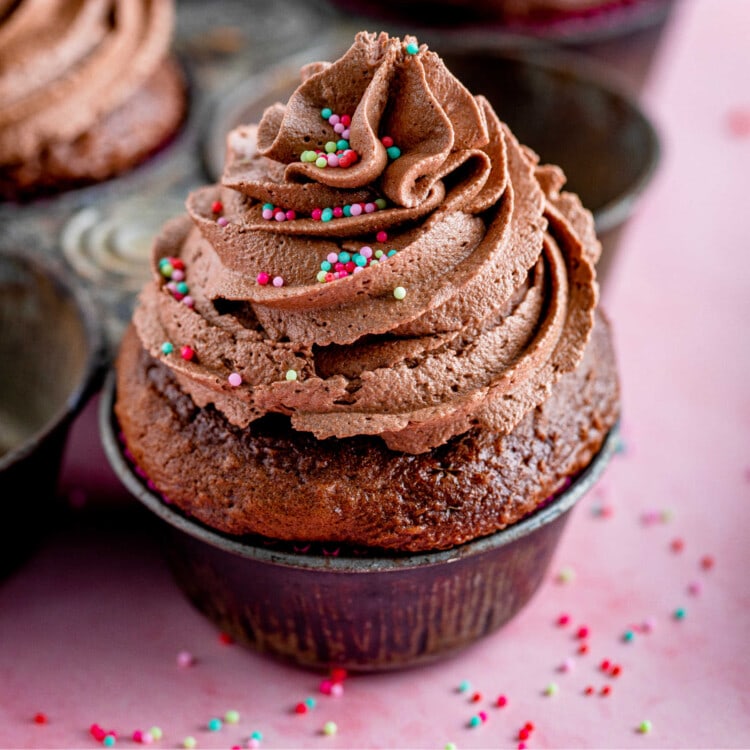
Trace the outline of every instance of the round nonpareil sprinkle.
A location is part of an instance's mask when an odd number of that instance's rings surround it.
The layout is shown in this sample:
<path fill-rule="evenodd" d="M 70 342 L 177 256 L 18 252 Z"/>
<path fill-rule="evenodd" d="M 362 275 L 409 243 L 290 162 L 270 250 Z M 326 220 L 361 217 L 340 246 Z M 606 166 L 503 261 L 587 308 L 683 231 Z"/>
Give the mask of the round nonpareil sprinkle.
<path fill-rule="evenodd" d="M 386 149 L 388 157 L 392 160 L 398 159 L 401 154 L 401 150 L 396 146 L 392 146 Z"/>
<path fill-rule="evenodd" d="M 444 750 L 457 750 L 457 748 L 456 744 L 452 742 L 449 742 L 444 746 Z"/>
<path fill-rule="evenodd" d="M 304 704 L 310 709 L 312 709 L 316 707 L 317 703 L 314 697 L 310 696 L 309 695 L 306 699 L 305 697 Z"/>
<path fill-rule="evenodd" d="M 393 289 L 393 295 L 396 300 L 401 300 L 405 299 L 407 293 L 405 288 L 401 286 L 398 286 Z"/>
<path fill-rule="evenodd" d="M 673 617 L 677 620 L 681 620 L 685 618 L 686 616 L 686 612 L 685 608 L 681 607 L 678 607 L 673 613 Z"/>
<path fill-rule="evenodd" d="M 196 741 L 194 737 L 188 736 L 183 739 L 182 746 L 184 748 L 187 750 L 191 750 L 196 747 Z"/>
<path fill-rule="evenodd" d="M 569 583 L 575 580 L 575 572 L 572 567 L 566 566 L 559 570 L 558 576 L 558 581 L 561 583 Z"/>
<path fill-rule="evenodd" d="M 688 584 L 688 592 L 692 595 L 696 596 L 700 594 L 702 590 L 702 584 L 698 581 L 693 581 Z"/>
<path fill-rule="evenodd" d="M 508 701 L 506 696 L 504 695 L 499 695 L 496 701 L 496 706 L 499 707 L 503 707 L 507 705 Z"/>
<path fill-rule="evenodd" d="M 174 347 L 172 343 L 170 342 L 164 342 L 161 346 L 161 350 L 164 355 L 166 355 L 170 354 L 174 351 Z"/>
<path fill-rule="evenodd" d="M 405 48 L 407 53 L 411 55 L 415 55 L 418 53 L 419 49 L 418 45 L 416 43 L 412 42 L 407 44 Z"/>
<path fill-rule="evenodd" d="M 339 682 L 335 682 L 331 687 L 331 693 L 330 691 L 331 696 L 336 697 L 342 697 L 344 690 L 343 684 Z"/>
<path fill-rule="evenodd" d="M 240 717 L 239 712 L 235 710 L 229 710 L 225 713 L 224 720 L 227 724 L 238 724 Z"/>
<path fill-rule="evenodd" d="M 463 680 L 459 685 L 457 689 L 460 693 L 467 692 L 471 687 L 471 683 L 467 680 Z"/>
<path fill-rule="evenodd" d="M 263 286 L 267 285 L 270 280 L 270 275 L 264 272 L 259 272 L 256 277 L 256 280 L 258 284 Z"/>
<path fill-rule="evenodd" d="M 477 692 L 475 692 L 471 697 L 471 702 L 475 702 L 476 703 L 481 701 L 482 697 L 481 693 Z"/>
<path fill-rule="evenodd" d="M 217 200 L 212 203 L 211 209 L 212 213 L 216 213 L 217 214 L 222 212 L 223 210 L 223 206 L 222 202 Z"/>
<path fill-rule="evenodd" d="M 279 276 L 275 276 L 272 281 L 273 286 L 279 288 L 277 287 L 281 287 L 284 285 L 284 281 L 283 277 Z"/>
<path fill-rule="evenodd" d="M 144 744 L 149 745 L 154 742 L 155 738 L 151 731 L 147 731 L 142 734 L 141 742 Z M 161 738 L 161 734 L 159 734 L 159 739 Z"/>
<path fill-rule="evenodd" d="M 191 361 L 195 355 L 193 348 L 188 345 L 184 345 L 181 349 L 180 353 L 182 358 L 187 361 Z"/>
<path fill-rule="evenodd" d="M 39 712 L 34 715 L 33 719 L 34 723 L 39 724 L 44 724 L 48 723 L 48 717 L 43 712 Z"/>
<path fill-rule="evenodd" d="M 545 694 L 549 696 L 554 696 L 559 692 L 559 688 L 557 684 L 553 682 L 548 684 L 545 689 Z"/>
<path fill-rule="evenodd" d="M 635 635 L 634 631 L 630 630 L 626 630 L 623 634 L 622 638 L 624 642 L 630 642 L 634 640 L 635 636 Z"/>
<path fill-rule="evenodd" d="M 481 725 L 482 724 L 482 720 L 481 719 L 478 715 L 473 715 L 469 720 L 468 724 L 470 728 L 475 728 Z"/>
<path fill-rule="evenodd" d="M 650 733 L 652 729 L 652 722 L 649 720 L 644 720 L 639 724 L 638 731 L 644 734 Z"/>
<path fill-rule="evenodd" d="M 302 702 L 295 704 L 295 710 L 294 708 L 295 713 L 299 714 L 303 714 L 307 713 L 308 709 L 307 705 L 303 702 Z"/>
<path fill-rule="evenodd" d="M 611 692 L 611 687 L 608 685 L 604 685 L 599 693 L 603 696 L 608 696 Z"/>
<path fill-rule="evenodd" d="M 297 371 L 293 369 L 288 369 L 285 374 L 285 379 L 290 382 L 296 381 L 298 379 L 298 375 Z M 330 694 L 330 688 L 329 691 Z"/>
<path fill-rule="evenodd" d="M 382 230 L 376 233 L 376 240 L 381 243 L 385 243 L 388 239 L 388 234 L 384 231 Z"/>
<path fill-rule="evenodd" d="M 106 747 L 114 747 L 116 743 L 116 739 L 114 735 L 108 734 L 102 739 L 102 744 Z"/>
<path fill-rule="evenodd" d="M 563 662 L 560 666 L 560 671 L 565 673 L 573 671 L 575 667 L 575 662 L 572 658 L 568 657 Z"/>
<path fill-rule="evenodd" d="M 702 557 L 700 562 L 701 566 L 704 570 L 711 570 L 714 566 L 715 562 L 713 557 L 709 555 L 704 555 L 706 556 Z"/>
<path fill-rule="evenodd" d="M 226 227 L 229 223 L 227 218 L 223 216 L 220 216 L 217 220 L 216 222 L 218 226 L 222 227 Z"/>
<path fill-rule="evenodd" d="M 217 718 L 213 718 L 208 721 L 207 726 L 208 730 L 214 732 L 220 731 L 223 727 L 223 723 L 221 719 Z"/>
<path fill-rule="evenodd" d="M 566 614 L 562 614 L 558 617 L 557 624 L 560 626 L 564 626 L 570 623 L 570 616 Z"/>
<path fill-rule="evenodd" d="M 576 637 L 579 639 L 584 639 L 588 637 L 589 635 L 589 628 L 585 626 L 580 626 L 576 633 Z"/>
<path fill-rule="evenodd" d="M 251 738 L 247 740 L 246 747 L 252 749 L 261 747 L 260 746 L 260 741 L 251 737 Z"/>
<path fill-rule="evenodd" d="M 332 721 L 329 721 L 324 724 L 323 729 L 323 734 L 327 736 L 332 736 L 336 734 L 338 730 L 336 723 Z"/>
<path fill-rule="evenodd" d="M 158 741 L 162 739 L 163 735 L 161 728 L 157 726 L 152 726 L 145 735 L 148 735 L 155 740 Z"/>

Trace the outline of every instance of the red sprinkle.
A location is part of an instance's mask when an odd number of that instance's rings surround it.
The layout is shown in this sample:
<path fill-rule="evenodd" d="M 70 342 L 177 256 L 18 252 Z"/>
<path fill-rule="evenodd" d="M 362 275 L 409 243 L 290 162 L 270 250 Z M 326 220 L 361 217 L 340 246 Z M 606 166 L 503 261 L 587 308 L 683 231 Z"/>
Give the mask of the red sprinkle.
<path fill-rule="evenodd" d="M 178 270 L 184 270 L 185 266 L 184 262 L 179 258 L 171 257 L 169 260 L 171 266 L 172 264 L 173 269 Z"/>
<path fill-rule="evenodd" d="M 621 666 L 617 665 L 613 665 L 610 671 L 611 676 L 616 677 L 620 675 L 621 671 Z"/>
<path fill-rule="evenodd" d="M 340 121 L 345 127 L 349 127 L 351 123 L 351 116 L 347 114 L 345 114 L 340 116 Z"/>
<path fill-rule="evenodd" d="M 304 702 L 300 702 L 296 704 L 295 709 L 294 709 L 297 714 L 303 714 L 307 713 L 308 709 L 306 704 Z"/>
<path fill-rule="evenodd" d="M 219 640 L 222 645 L 230 645 L 234 644 L 234 640 L 232 636 L 226 633 L 222 632 L 219 635 Z"/>
<path fill-rule="evenodd" d="M 587 653 L 589 649 L 588 644 L 584 643 L 579 646 L 578 651 L 579 654 L 585 654 Z"/>
<path fill-rule="evenodd" d="M 383 243 L 387 242 L 388 238 L 388 236 L 386 232 L 381 230 L 381 231 L 377 232 L 376 237 L 377 242 Z"/>
<path fill-rule="evenodd" d="M 91 735 L 98 741 L 102 741 L 106 735 L 106 732 L 97 724 L 92 724 L 89 730 Z"/>
<path fill-rule="evenodd" d="M 534 724 L 531 722 L 527 722 L 524 726 L 524 728 L 528 730 L 529 732 L 533 732 L 535 728 Z"/>
<path fill-rule="evenodd" d="M 671 550 L 677 553 L 680 552 L 684 549 L 684 541 L 680 538 L 675 538 L 671 543 Z"/>
<path fill-rule="evenodd" d="M 594 690 L 593 686 L 587 686 L 584 691 L 584 694 L 587 695 L 592 695 L 594 691 Z"/>
<path fill-rule="evenodd" d="M 709 570 L 713 568 L 715 563 L 714 558 L 709 555 L 705 555 L 701 560 L 701 567 L 705 570 Z"/>
<path fill-rule="evenodd" d="M 48 723 L 48 718 L 45 713 L 39 712 L 34 715 L 33 719 L 34 723 L 39 724 L 44 724 Z"/>
<path fill-rule="evenodd" d="M 471 700 L 472 702 L 476 703 L 481 701 L 482 697 L 481 693 L 477 692 L 472 695 Z"/>
<path fill-rule="evenodd" d="M 602 696 L 607 696 L 609 695 L 611 691 L 611 687 L 609 685 L 605 685 L 601 690 L 600 692 Z"/>
<path fill-rule="evenodd" d="M 570 616 L 567 614 L 562 614 L 558 617 L 557 624 L 560 626 L 564 626 L 570 623 Z"/>
<path fill-rule="evenodd" d="M 186 345 L 181 348 L 181 357 L 187 361 L 191 361 L 194 357 L 195 353 L 193 349 L 188 345 Z"/>
<path fill-rule="evenodd" d="M 606 671 L 610 668 L 611 664 L 609 660 L 606 659 L 601 662 L 600 667 L 601 671 Z"/>
<path fill-rule="evenodd" d="M 587 626 L 583 626 L 578 629 L 576 636 L 577 638 L 582 639 L 586 638 L 589 634 L 589 630 Z"/>
<path fill-rule="evenodd" d="M 391 137 L 387 136 L 383 136 L 381 139 L 382 144 L 386 148 L 393 146 L 393 140 Z"/>
<path fill-rule="evenodd" d="M 529 738 L 530 734 L 529 730 L 524 727 L 519 730 L 518 735 L 518 739 L 523 741 Z"/>
<path fill-rule="evenodd" d="M 507 705 L 507 698 L 505 695 L 501 695 L 497 698 L 496 702 L 496 706 L 499 707 L 503 707 Z"/>
<path fill-rule="evenodd" d="M 331 671 L 331 681 L 334 683 L 341 683 L 345 681 L 348 676 L 347 670 L 343 668 L 333 668 Z"/>
<path fill-rule="evenodd" d="M 217 200 L 218 201 L 213 202 L 212 206 L 211 207 L 211 211 L 216 214 L 221 213 L 223 210 L 223 206 L 222 202 Z"/>

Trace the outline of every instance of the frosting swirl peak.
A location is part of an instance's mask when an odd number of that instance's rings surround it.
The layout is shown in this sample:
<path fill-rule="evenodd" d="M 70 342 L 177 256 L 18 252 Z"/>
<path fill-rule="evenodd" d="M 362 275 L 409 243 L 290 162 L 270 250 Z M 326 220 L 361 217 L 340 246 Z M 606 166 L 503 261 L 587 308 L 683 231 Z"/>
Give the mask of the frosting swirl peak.
<path fill-rule="evenodd" d="M 240 427 L 270 411 L 290 414 L 293 427 L 325 438 L 377 433 L 392 449 L 419 454 L 477 425 L 504 434 L 544 400 L 558 377 L 578 366 L 590 334 L 597 297 L 594 264 L 600 252 L 591 217 L 573 194 L 560 192 L 565 177 L 557 167 L 539 166 L 537 156 L 519 144 L 483 97 L 474 97 L 451 75 L 437 55 L 412 40 L 362 33 L 338 62 L 311 64 L 302 70 L 302 82 L 287 103 L 268 108 L 258 126 L 242 126 L 229 134 L 223 184 L 203 188 L 188 196 L 188 215 L 168 225 L 154 245 L 153 281 L 143 292 L 133 321 L 147 350 L 172 368 L 182 386 L 199 406 L 213 405 Z M 193 356 L 183 360 L 175 351 L 189 345 Z M 166 278 L 177 265 L 181 287 Z"/>

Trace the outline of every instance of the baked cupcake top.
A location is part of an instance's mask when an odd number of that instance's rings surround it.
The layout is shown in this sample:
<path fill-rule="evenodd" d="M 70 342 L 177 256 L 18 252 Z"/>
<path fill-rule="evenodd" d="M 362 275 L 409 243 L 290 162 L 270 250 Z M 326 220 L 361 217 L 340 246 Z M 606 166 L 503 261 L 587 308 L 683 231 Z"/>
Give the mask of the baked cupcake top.
<path fill-rule="evenodd" d="M 173 0 L 22 0 L 18 2 L 0 0 L 0 164 L 14 164 L 31 158 L 49 143 L 72 141 L 87 131 L 99 120 L 125 102 L 156 72 L 168 53 L 174 18 Z"/>
<path fill-rule="evenodd" d="M 473 97 L 433 53 L 414 39 L 359 33 L 349 51 L 335 63 L 315 63 L 302 69 L 302 83 L 286 103 L 269 107 L 258 126 L 243 126 L 230 133 L 223 183 L 201 189 L 188 196 L 188 215 L 167 225 L 153 247 L 153 281 L 143 290 L 133 321 L 147 351 L 172 368 L 180 384 L 199 406 L 213 405 L 240 427 L 269 412 L 289 414 L 294 429 L 313 432 L 319 438 L 377 434 L 393 449 L 420 454 L 477 425 L 502 434 L 511 431 L 527 412 L 543 402 L 560 375 L 577 367 L 590 335 L 597 298 L 594 264 L 600 251 L 591 217 L 574 195 L 560 191 L 565 178 L 557 166 L 539 166 L 535 153 L 520 145 L 483 97 Z"/>

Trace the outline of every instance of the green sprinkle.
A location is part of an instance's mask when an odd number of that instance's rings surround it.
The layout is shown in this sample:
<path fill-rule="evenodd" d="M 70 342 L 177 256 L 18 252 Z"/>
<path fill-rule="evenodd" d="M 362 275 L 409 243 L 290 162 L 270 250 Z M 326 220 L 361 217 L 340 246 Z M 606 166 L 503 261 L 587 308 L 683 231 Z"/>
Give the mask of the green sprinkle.
<path fill-rule="evenodd" d="M 382 198 L 377 198 L 374 202 L 377 207 L 382 210 L 382 209 L 386 208 L 387 204 L 386 200 Z"/>
<path fill-rule="evenodd" d="M 666 523 L 671 522 L 674 518 L 674 511 L 670 509 L 666 509 L 661 512 L 661 518 L 662 522 Z"/>
<path fill-rule="evenodd" d="M 328 120 L 331 116 L 333 113 L 331 109 L 326 107 L 326 108 L 321 109 L 321 115 L 324 119 Z"/>
<path fill-rule="evenodd" d="M 298 375 L 297 371 L 293 369 L 288 369 L 285 375 L 286 380 L 290 382 L 295 381 L 298 379 Z"/>
<path fill-rule="evenodd" d="M 208 727 L 209 731 L 215 732 L 221 730 L 223 723 L 220 718 L 213 718 L 208 721 L 207 727 Z"/>
<path fill-rule="evenodd" d="M 623 639 L 625 642 L 629 642 L 633 641 L 635 637 L 635 633 L 631 630 L 626 630 L 623 635 Z"/>
<path fill-rule="evenodd" d="M 309 697 L 305 698 L 304 702 L 307 707 L 311 709 L 315 708 L 316 704 L 316 701 L 314 697 L 308 696 Z"/>
<path fill-rule="evenodd" d="M 341 139 L 336 143 L 337 150 L 345 150 L 350 148 L 349 140 Z"/>
<path fill-rule="evenodd" d="M 545 689 L 545 694 L 549 696 L 553 696 L 557 694 L 559 690 L 558 685 L 554 682 L 548 684 Z"/>
<path fill-rule="evenodd" d="M 195 738 L 191 736 L 184 737 L 182 744 L 183 748 L 186 748 L 187 750 L 191 750 L 196 747 L 196 742 Z"/>
<path fill-rule="evenodd" d="M 406 296 L 406 289 L 401 286 L 397 286 L 393 291 L 393 296 L 397 299 L 404 299 Z"/>
<path fill-rule="evenodd" d="M 644 720 L 639 724 L 638 731 L 644 734 L 650 733 L 652 729 L 652 722 L 649 720 Z"/>
<path fill-rule="evenodd" d="M 333 153 L 337 150 L 337 146 L 336 142 L 330 141 L 325 144 L 324 148 L 327 153 Z"/>
<path fill-rule="evenodd" d="M 331 221 L 334 215 L 332 208 L 328 207 L 323 209 L 321 215 L 321 221 L 326 222 Z"/>
<path fill-rule="evenodd" d="M 161 740 L 163 736 L 163 732 L 161 728 L 156 726 L 150 728 L 149 733 L 153 739 L 157 741 Z"/>
<path fill-rule="evenodd" d="M 469 721 L 469 726 L 473 728 L 480 726 L 482 722 L 481 718 L 477 715 L 471 717 Z"/>
<path fill-rule="evenodd" d="M 558 580 L 562 583 L 569 583 L 575 580 L 575 571 L 570 567 L 564 567 L 559 571 L 558 576 Z"/>
<path fill-rule="evenodd" d="M 457 750 L 457 748 L 456 744 L 452 742 L 449 742 L 445 744 L 444 750 Z"/>
<path fill-rule="evenodd" d="M 684 619 L 686 615 L 686 611 L 683 607 L 679 607 L 674 611 L 673 615 L 675 619 L 680 620 Z"/>
<path fill-rule="evenodd" d="M 329 721 L 324 724 L 323 731 L 324 735 L 328 736 L 332 736 L 336 734 L 338 730 L 336 723 Z"/>
<path fill-rule="evenodd" d="M 174 351 L 174 347 L 172 343 L 170 342 L 164 342 L 161 346 L 161 350 L 164 355 L 168 355 L 172 353 Z"/>
<path fill-rule="evenodd" d="M 238 724 L 240 717 L 239 713 L 235 710 L 230 710 L 226 712 L 224 719 L 228 724 Z"/>
<path fill-rule="evenodd" d="M 384 254 L 382 250 L 376 250 L 374 254 L 375 256 L 375 258 L 380 259 Z"/>
<path fill-rule="evenodd" d="M 319 168 L 325 168 L 327 165 L 327 160 L 325 157 L 321 156 L 317 157 L 315 161 L 315 165 Z"/>
<path fill-rule="evenodd" d="M 392 146 L 387 149 L 387 153 L 390 159 L 394 160 L 400 157 L 402 151 L 396 146 Z"/>
<path fill-rule="evenodd" d="M 417 44 L 412 42 L 406 45 L 406 50 L 408 54 L 412 55 L 416 55 L 419 50 L 419 48 Z"/>
<path fill-rule="evenodd" d="M 323 270 L 319 271 L 316 277 L 318 282 L 323 283 L 326 281 L 327 272 Z"/>
<path fill-rule="evenodd" d="M 174 270 L 172 265 L 168 261 L 160 265 L 160 270 L 161 274 L 165 277 L 170 278 Z"/>

